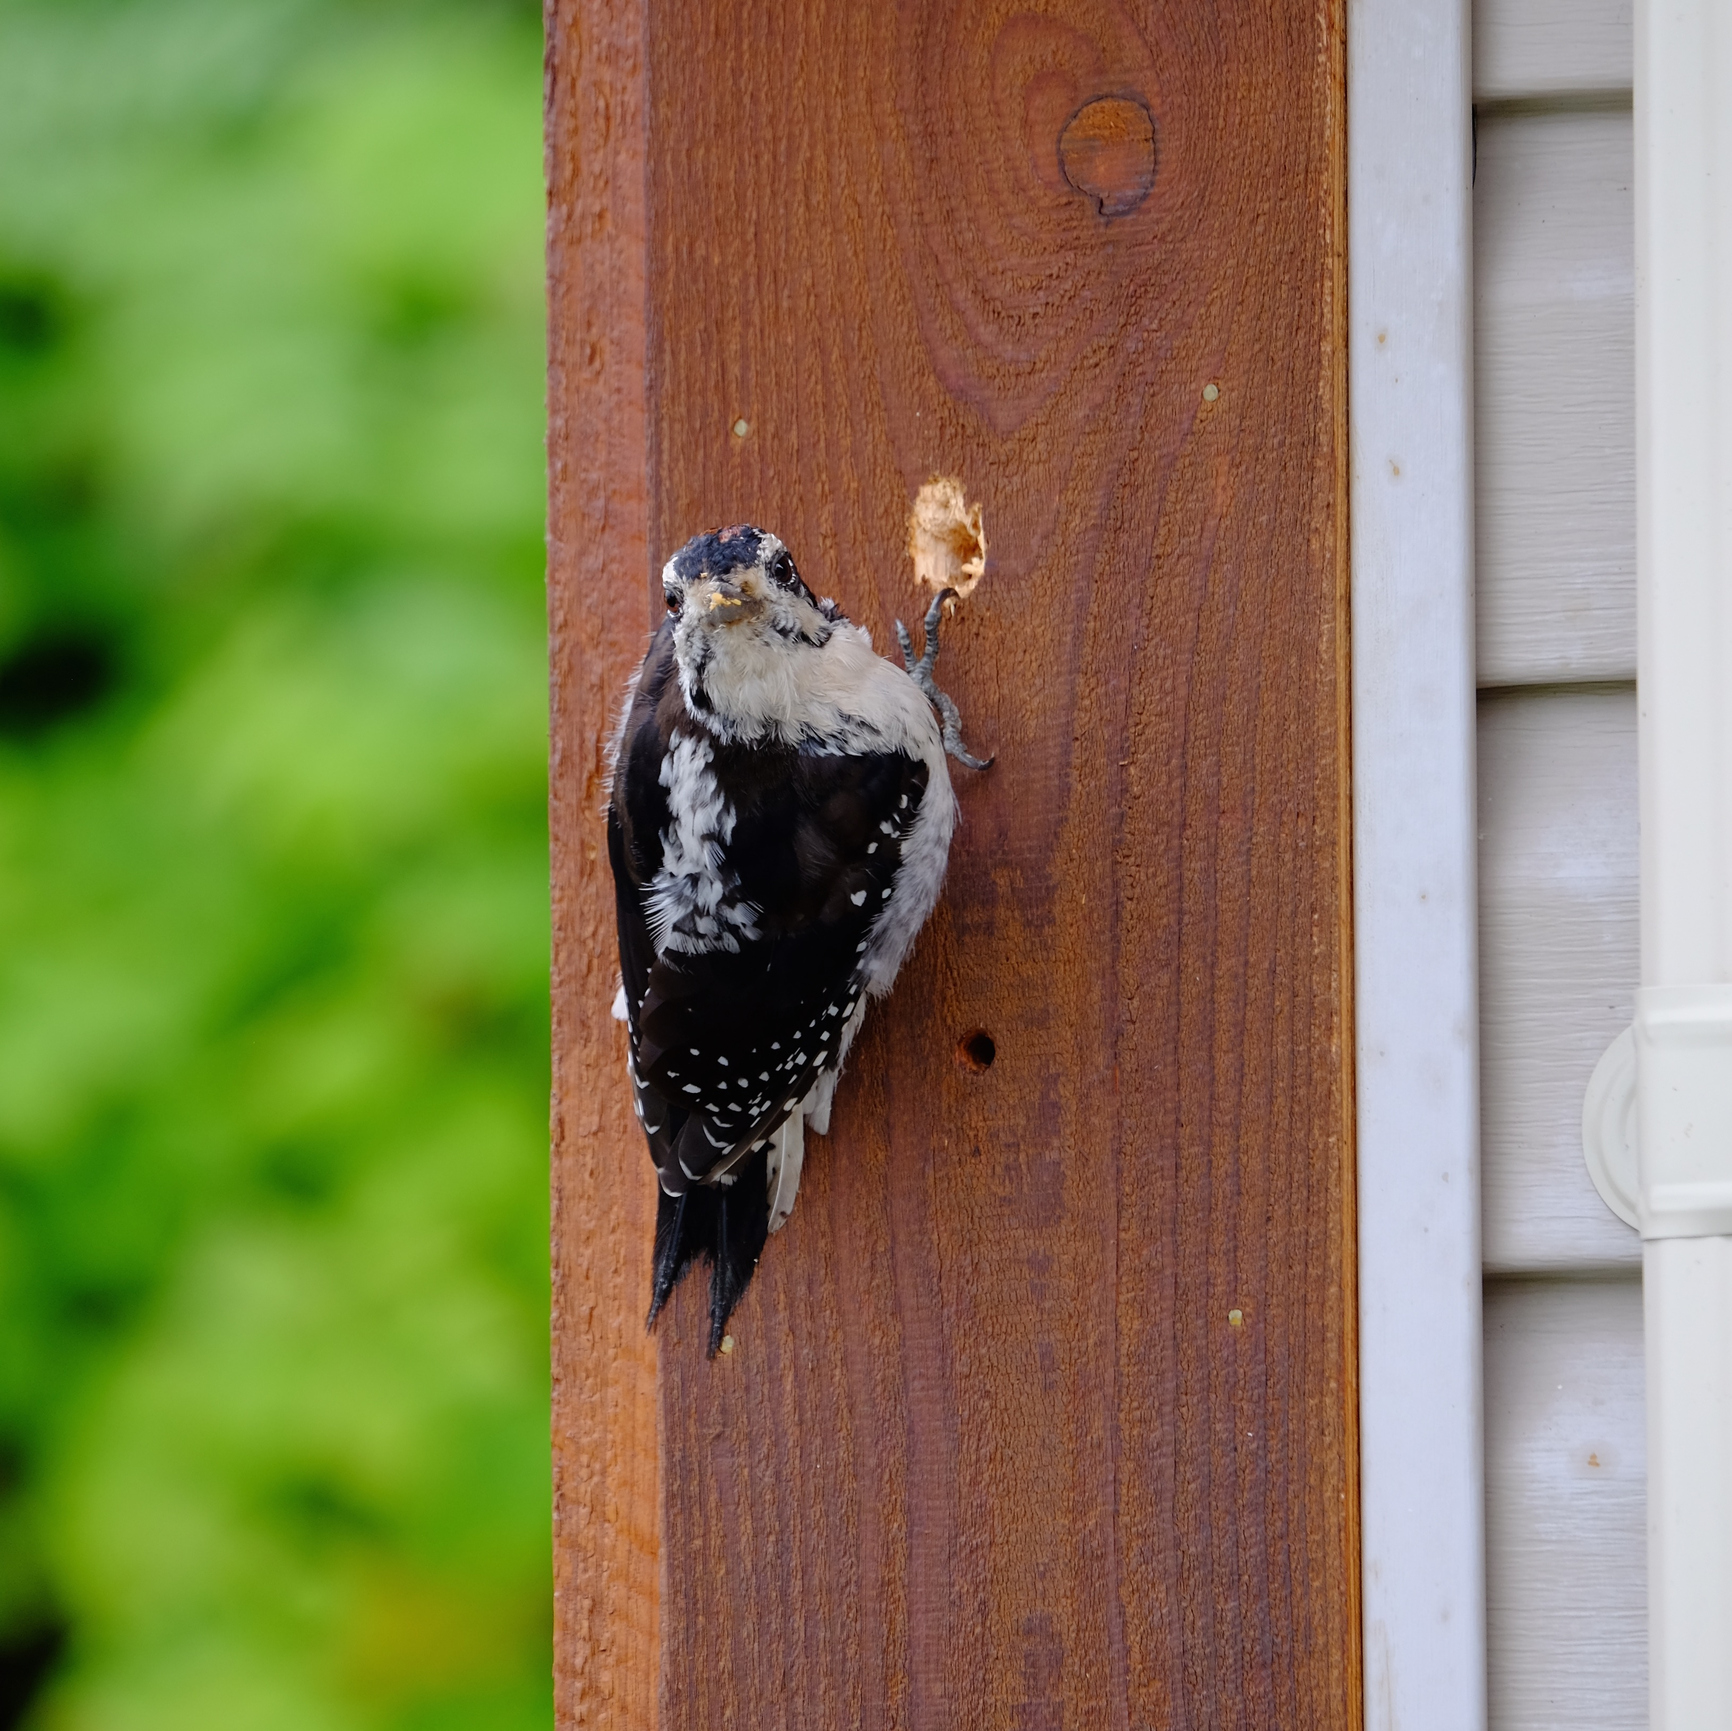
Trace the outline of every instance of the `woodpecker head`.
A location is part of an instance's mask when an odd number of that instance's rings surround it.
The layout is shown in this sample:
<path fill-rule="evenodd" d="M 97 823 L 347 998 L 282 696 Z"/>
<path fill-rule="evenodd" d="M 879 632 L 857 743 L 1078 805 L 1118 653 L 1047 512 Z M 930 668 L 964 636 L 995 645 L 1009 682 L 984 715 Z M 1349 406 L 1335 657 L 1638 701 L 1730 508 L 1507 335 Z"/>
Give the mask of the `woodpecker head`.
<path fill-rule="evenodd" d="M 668 562 L 663 571 L 664 598 L 672 622 L 681 686 L 690 709 L 724 724 L 743 724 L 748 732 L 791 711 L 805 682 L 800 662 L 826 645 L 843 616 L 833 602 L 817 600 L 801 579 L 785 546 L 776 536 L 750 525 L 739 525 L 693 538 Z"/>

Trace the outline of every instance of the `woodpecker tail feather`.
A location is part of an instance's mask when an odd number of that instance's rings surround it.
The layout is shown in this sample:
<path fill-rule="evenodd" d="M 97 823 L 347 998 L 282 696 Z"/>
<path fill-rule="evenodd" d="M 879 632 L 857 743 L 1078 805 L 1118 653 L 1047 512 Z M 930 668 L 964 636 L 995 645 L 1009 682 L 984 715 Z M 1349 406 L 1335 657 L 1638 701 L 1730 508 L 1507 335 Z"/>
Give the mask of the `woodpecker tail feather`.
<path fill-rule="evenodd" d="M 672 1291 L 703 1244 L 699 1231 L 701 1215 L 710 1206 L 711 1198 L 705 1193 L 686 1192 L 674 1197 L 658 1189 L 658 1210 L 653 1249 L 652 1297 L 645 1328 L 652 1328 Z"/>
<path fill-rule="evenodd" d="M 652 1327 L 672 1292 L 697 1256 L 704 1255 L 711 1263 L 709 1356 L 720 1349 L 729 1317 L 751 1281 L 768 1235 L 769 1215 L 765 1150 L 756 1150 L 734 1169 L 735 1182 L 726 1185 L 698 1186 L 677 1197 L 660 1193 L 653 1256 L 652 1300 L 646 1325 Z"/>

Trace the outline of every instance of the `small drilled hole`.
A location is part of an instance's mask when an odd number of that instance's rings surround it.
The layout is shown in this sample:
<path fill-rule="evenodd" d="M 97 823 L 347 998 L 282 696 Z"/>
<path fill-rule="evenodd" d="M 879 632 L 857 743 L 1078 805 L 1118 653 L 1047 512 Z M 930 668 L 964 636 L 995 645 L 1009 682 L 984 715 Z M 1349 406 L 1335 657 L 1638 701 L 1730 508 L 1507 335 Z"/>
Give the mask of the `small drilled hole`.
<path fill-rule="evenodd" d="M 957 1062 L 965 1068 L 977 1073 L 984 1072 L 992 1065 L 996 1057 L 996 1043 L 991 1035 L 983 1030 L 975 1030 L 962 1037 L 957 1046 Z"/>

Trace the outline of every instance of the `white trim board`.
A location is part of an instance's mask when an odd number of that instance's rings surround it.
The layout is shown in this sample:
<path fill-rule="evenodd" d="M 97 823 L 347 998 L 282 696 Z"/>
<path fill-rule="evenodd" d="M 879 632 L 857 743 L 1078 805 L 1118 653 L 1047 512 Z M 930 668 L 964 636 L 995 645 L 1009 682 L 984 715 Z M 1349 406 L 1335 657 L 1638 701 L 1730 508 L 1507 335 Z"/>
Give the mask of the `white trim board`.
<path fill-rule="evenodd" d="M 1366 1720 L 1369 1731 L 1481 1731 L 1486 1722 L 1483 1409 L 1477 1062 L 1470 35 L 1467 0 L 1350 0 L 1348 17 L 1349 319 L 1361 1474 Z"/>

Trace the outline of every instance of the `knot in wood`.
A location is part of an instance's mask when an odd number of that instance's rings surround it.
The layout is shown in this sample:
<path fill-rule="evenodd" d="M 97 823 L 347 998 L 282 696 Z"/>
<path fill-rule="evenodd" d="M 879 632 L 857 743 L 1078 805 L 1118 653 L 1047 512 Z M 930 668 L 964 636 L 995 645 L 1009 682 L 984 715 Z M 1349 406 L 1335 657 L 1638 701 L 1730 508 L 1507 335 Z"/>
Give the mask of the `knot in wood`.
<path fill-rule="evenodd" d="M 1134 98 L 1101 97 L 1087 103 L 1074 114 L 1063 129 L 1058 142 L 1060 164 L 1068 184 L 1095 204 L 1100 215 L 1111 218 L 1129 214 L 1145 200 L 1154 182 L 1156 163 L 1155 129 L 1151 113 L 1144 103 Z"/>

